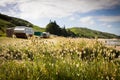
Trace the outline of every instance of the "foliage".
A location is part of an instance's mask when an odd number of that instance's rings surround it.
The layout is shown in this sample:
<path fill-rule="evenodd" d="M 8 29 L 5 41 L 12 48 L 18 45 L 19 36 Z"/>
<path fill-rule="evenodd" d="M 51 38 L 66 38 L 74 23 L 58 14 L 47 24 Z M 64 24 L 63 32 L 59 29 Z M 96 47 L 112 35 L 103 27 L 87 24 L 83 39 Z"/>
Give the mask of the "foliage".
<path fill-rule="evenodd" d="M 34 27 L 32 26 L 34 25 L 29 22 L 25 20 L 13 17 L 8 16 L 3 14 L 0 14 L 0 36 L 1 36 L 5 35 L 6 29 L 7 28 L 18 26 L 25 26 Z"/>
<path fill-rule="evenodd" d="M 45 32 L 45 28 L 42 28 L 38 26 L 34 25 L 33 28 L 34 32 L 35 31 Z"/>
<path fill-rule="evenodd" d="M 31 23 L 25 20 L 13 17 L 8 16 L 3 14 L 0 14 L 0 36 L 5 36 L 6 28 L 18 26 L 25 26 L 32 27 L 35 31 L 39 31 L 42 32 L 47 31 L 53 34 L 66 37 L 77 37 L 92 38 L 96 38 L 94 37 L 103 38 L 120 38 L 120 36 L 119 36 L 112 34 L 101 32 L 93 30 L 92 30 L 85 28 L 79 28 L 75 27 L 67 29 L 66 30 L 65 25 L 62 29 L 56 22 L 55 20 L 54 22 L 50 21 L 50 23 L 46 26 L 46 30 L 45 28 L 41 28 L 35 25 L 34 25 Z"/>
<path fill-rule="evenodd" d="M 52 22 L 50 22 L 46 27 L 46 32 L 48 32 L 52 34 L 54 34 L 60 36 L 61 34 L 61 30 L 60 26 L 56 23 L 56 21 Z"/>
<path fill-rule="evenodd" d="M 75 35 L 72 31 L 68 30 L 65 29 L 65 25 L 63 28 L 59 28 L 61 27 L 55 22 L 57 21 L 52 22 L 51 20 L 50 22 L 46 27 L 46 32 L 50 32 L 52 34 L 60 36 L 68 37 L 69 36 L 74 37 Z"/>
<path fill-rule="evenodd" d="M 76 34 L 76 36 L 80 37 L 93 38 L 97 37 L 100 38 L 119 38 L 119 36 L 113 34 L 102 32 L 97 31 L 85 28 L 84 28 L 72 27 L 74 28 L 69 28 L 70 30 Z"/>
<path fill-rule="evenodd" d="M 97 31 L 85 28 L 81 28 L 75 27 L 66 29 L 65 26 L 63 28 L 59 28 L 61 27 L 55 22 L 57 21 L 52 22 L 51 20 L 50 22 L 46 27 L 46 31 L 51 33 L 52 34 L 53 34 L 66 37 L 76 37 L 91 38 L 97 38 L 95 37 L 100 38 L 119 38 L 119 36 L 113 34 L 102 32 Z"/>
<path fill-rule="evenodd" d="M 119 54 L 117 57 L 120 55 L 120 51 L 117 51 L 112 48 L 108 48 L 104 45 L 96 40 L 85 39 L 75 38 L 62 38 L 46 39 L 42 39 L 30 38 L 29 40 L 19 39 L 13 38 L 15 39 L 9 38 L 0 38 L 1 45 L 0 46 L 0 80 L 119 80 L 120 76 L 120 62 L 119 58 L 116 58 L 116 53 Z"/>
<path fill-rule="evenodd" d="M 32 27 L 34 25 L 29 22 L 25 20 L 13 17 L 8 16 L 3 14 L 0 14 L 0 18 L 3 20 L 7 21 L 14 25 L 19 26 L 27 26 Z M 12 27 L 14 26 L 9 26 Z"/>

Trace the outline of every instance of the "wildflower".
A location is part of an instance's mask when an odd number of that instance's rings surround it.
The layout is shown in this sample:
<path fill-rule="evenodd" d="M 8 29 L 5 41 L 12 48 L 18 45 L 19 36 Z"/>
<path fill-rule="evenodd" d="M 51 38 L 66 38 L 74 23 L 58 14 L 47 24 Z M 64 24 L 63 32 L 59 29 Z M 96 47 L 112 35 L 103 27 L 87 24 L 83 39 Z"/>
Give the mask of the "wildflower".
<path fill-rule="evenodd" d="M 79 67 L 79 63 L 75 65 L 77 66 L 76 67 L 78 68 Z"/>

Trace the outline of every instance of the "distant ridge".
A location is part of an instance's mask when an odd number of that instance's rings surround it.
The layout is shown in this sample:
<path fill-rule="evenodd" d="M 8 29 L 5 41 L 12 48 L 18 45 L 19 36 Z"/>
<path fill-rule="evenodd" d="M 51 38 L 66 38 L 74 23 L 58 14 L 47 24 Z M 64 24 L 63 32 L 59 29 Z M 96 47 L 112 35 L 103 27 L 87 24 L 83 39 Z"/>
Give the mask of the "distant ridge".
<path fill-rule="evenodd" d="M 118 38 L 120 37 L 114 34 L 104 32 L 93 30 L 87 28 L 77 27 L 73 27 L 68 29 L 70 29 L 70 30 L 76 34 L 76 36 L 80 37 L 93 38 L 97 37 L 100 38 Z"/>

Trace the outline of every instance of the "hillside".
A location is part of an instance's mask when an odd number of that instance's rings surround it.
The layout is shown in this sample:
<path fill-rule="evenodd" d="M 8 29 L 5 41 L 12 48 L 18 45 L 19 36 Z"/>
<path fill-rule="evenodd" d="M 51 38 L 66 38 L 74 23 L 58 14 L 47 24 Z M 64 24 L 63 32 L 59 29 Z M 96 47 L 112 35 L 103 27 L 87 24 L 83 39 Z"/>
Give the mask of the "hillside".
<path fill-rule="evenodd" d="M 35 30 L 33 31 L 39 31 L 44 32 L 45 30 L 45 28 L 41 28 L 38 26 L 34 25 L 31 23 L 25 20 L 13 17 L 8 16 L 3 14 L 0 14 L 0 36 L 5 36 L 5 34 L 6 28 L 18 26 L 26 26 L 31 27 Z M 85 28 L 75 27 L 71 28 L 68 28 L 68 30 L 73 32 L 75 38 L 76 37 L 80 37 L 93 38 L 97 37 L 100 38 L 118 38 L 118 36 L 113 34 L 102 32 L 89 29 Z"/>
<path fill-rule="evenodd" d="M 0 14 L 0 36 L 6 35 L 5 34 L 5 32 L 6 28 L 18 26 L 25 26 L 32 27 L 36 32 L 36 30 L 39 31 L 43 31 L 43 29 L 38 27 L 39 26 L 36 26 L 29 22 L 25 20 L 13 17 L 8 16 L 3 14 Z"/>
<path fill-rule="evenodd" d="M 104 32 L 96 31 L 97 30 L 93 30 L 86 28 L 75 27 L 71 28 L 68 28 L 73 32 L 74 32 L 76 36 L 80 37 L 93 38 L 97 37 L 100 38 L 118 38 L 120 36 L 117 36 L 117 35 Z"/>
<path fill-rule="evenodd" d="M 36 31 L 45 32 L 45 28 L 37 27 L 39 26 L 34 25 L 33 27 L 34 31 Z"/>

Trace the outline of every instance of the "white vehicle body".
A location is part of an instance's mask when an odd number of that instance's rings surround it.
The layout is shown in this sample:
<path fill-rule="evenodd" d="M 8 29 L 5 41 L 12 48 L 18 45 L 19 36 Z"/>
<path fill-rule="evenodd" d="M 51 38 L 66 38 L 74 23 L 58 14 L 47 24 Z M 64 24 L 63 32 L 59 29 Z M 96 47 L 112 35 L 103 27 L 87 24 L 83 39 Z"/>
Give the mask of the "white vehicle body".
<path fill-rule="evenodd" d="M 43 32 L 41 36 L 41 37 L 45 38 L 49 38 L 50 37 L 50 33 L 46 32 Z"/>
<path fill-rule="evenodd" d="M 16 36 L 17 37 L 26 38 L 28 36 L 32 36 L 34 33 L 33 29 L 29 27 L 23 26 L 16 26 L 14 29 L 14 33 Z"/>
<path fill-rule="evenodd" d="M 16 26 L 14 30 L 14 33 L 23 33 L 30 34 L 34 34 L 34 33 L 33 29 L 28 27 L 22 26 Z"/>

